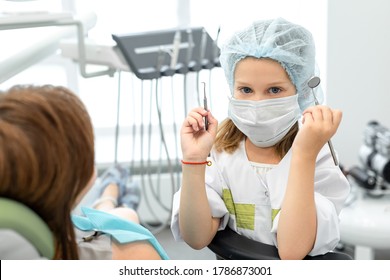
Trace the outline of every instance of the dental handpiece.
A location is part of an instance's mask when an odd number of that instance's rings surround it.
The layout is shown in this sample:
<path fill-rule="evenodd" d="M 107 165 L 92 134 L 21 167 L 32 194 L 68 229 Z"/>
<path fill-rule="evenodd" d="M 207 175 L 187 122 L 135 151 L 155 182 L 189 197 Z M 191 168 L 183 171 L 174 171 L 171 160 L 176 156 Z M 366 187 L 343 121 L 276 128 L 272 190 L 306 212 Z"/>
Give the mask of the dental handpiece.
<path fill-rule="evenodd" d="M 206 83 L 204 82 L 202 82 L 203 86 L 203 92 L 204 96 L 203 100 L 204 104 L 204 108 L 207 112 L 208 110 L 207 102 L 206 91 Z M 205 129 L 207 132 L 208 128 L 208 118 L 206 115 L 205 120 Z"/>
<path fill-rule="evenodd" d="M 314 88 L 316 88 L 320 83 L 320 78 L 316 76 L 314 76 L 308 81 L 308 85 L 311 89 L 314 98 L 315 104 L 315 105 L 319 105 L 319 103 L 314 92 Z M 331 140 L 329 140 L 328 143 L 329 148 L 335 165 L 337 166 L 339 165 L 338 160 L 333 147 Z"/>

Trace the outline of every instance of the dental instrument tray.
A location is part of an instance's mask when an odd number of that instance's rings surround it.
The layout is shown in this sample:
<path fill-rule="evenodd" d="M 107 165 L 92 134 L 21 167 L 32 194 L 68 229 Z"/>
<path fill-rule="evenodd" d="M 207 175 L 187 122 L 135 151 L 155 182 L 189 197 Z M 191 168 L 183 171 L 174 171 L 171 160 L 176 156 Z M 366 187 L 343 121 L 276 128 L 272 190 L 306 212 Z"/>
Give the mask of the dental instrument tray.
<path fill-rule="evenodd" d="M 193 28 L 174 29 L 154 31 L 150 31 L 142 33 L 124 34 L 122 35 L 112 34 L 112 38 L 116 42 L 118 47 L 130 68 L 138 78 L 143 80 L 150 79 L 155 79 L 164 76 L 172 76 L 175 74 L 185 74 L 189 72 L 198 72 L 203 69 L 210 69 L 220 66 L 219 59 L 220 51 L 216 43 L 202 26 Z"/>

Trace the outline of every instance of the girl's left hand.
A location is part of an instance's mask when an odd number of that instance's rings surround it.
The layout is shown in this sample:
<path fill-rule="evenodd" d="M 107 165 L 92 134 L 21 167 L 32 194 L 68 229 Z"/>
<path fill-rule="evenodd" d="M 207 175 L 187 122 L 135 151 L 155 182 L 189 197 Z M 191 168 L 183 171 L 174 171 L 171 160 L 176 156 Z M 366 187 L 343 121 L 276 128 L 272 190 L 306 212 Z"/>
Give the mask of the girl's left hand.
<path fill-rule="evenodd" d="M 332 109 L 327 106 L 320 105 L 310 107 L 303 112 L 303 117 L 302 126 L 299 131 L 295 139 L 293 144 L 293 148 L 309 153 L 311 155 L 316 157 L 322 148 L 330 139 L 336 132 L 338 128 L 342 118 L 342 113 L 340 110 Z"/>

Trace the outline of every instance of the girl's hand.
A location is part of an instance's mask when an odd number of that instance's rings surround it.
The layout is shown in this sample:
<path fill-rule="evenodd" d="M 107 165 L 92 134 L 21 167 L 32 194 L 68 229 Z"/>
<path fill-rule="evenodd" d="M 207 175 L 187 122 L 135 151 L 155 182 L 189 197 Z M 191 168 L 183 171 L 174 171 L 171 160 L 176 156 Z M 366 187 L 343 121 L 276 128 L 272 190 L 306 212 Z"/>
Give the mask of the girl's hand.
<path fill-rule="evenodd" d="M 216 136 L 217 131 L 218 121 L 213 117 L 211 113 L 200 107 L 192 109 L 184 121 L 181 130 L 181 149 L 182 147 L 183 160 L 190 161 L 198 162 L 205 161 L 210 152 Z M 205 130 L 205 124 L 204 119 L 207 115 L 208 121 L 208 131 Z"/>
<path fill-rule="evenodd" d="M 339 110 L 332 109 L 327 106 L 319 105 L 310 107 L 303 112 L 303 123 L 294 141 L 293 146 L 294 149 L 299 149 L 301 153 L 306 153 L 307 155 L 316 157 L 321 149 L 330 139 L 336 132 L 338 128 L 342 118 L 342 112 Z"/>

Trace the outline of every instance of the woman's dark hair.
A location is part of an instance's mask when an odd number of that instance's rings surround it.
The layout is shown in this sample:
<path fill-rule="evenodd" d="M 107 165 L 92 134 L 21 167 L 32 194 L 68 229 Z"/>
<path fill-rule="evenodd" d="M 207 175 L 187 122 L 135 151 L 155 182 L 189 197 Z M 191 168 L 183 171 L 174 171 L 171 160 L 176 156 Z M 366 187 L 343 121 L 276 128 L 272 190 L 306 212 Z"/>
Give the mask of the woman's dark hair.
<path fill-rule="evenodd" d="M 26 85 L 13 87 L 7 91 L 0 94 L 0 196 L 9 198 L 25 204 L 39 215 L 47 224 L 53 233 L 55 239 L 56 259 L 78 259 L 78 253 L 74 230 L 71 219 L 71 212 L 80 194 L 86 187 L 93 174 L 94 168 L 94 137 L 92 124 L 88 113 L 84 105 L 78 97 L 68 89 L 49 85 L 41 86 L 34 86 Z"/>

